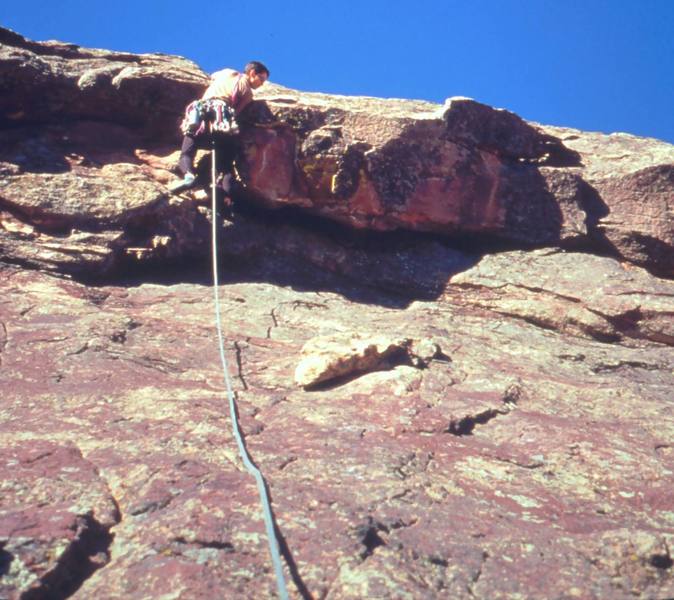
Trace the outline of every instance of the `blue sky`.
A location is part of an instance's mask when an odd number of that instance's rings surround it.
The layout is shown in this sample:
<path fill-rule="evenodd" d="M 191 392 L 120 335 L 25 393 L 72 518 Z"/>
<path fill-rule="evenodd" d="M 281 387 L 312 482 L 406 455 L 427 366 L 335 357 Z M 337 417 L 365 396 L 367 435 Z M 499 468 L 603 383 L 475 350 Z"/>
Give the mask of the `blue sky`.
<path fill-rule="evenodd" d="M 87 46 L 135 52 L 160 52 L 185 56 L 210 72 L 226 66 L 240 67 L 249 59 L 261 60 L 269 65 L 274 81 L 293 88 L 331 93 L 423 99 L 441 103 L 448 96 L 468 96 L 490 105 L 511 110 L 528 120 L 594 131 L 620 131 L 674 141 L 674 0 L 360 0 L 352 3 L 311 0 L 257 0 L 181 2 L 170 0 L 119 0 L 104 2 L 96 0 L 4 0 L 0 8 L 0 24 L 34 40 L 57 39 Z"/>

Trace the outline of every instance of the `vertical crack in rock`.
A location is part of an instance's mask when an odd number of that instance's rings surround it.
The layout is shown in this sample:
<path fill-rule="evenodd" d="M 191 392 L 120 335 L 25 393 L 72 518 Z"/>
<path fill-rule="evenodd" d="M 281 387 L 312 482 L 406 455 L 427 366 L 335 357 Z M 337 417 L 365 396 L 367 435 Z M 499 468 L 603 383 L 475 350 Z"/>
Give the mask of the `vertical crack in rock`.
<path fill-rule="evenodd" d="M 475 593 L 475 589 L 482 575 L 484 567 L 489 556 L 488 552 L 483 551 L 481 561 L 478 567 L 476 572 L 467 586 L 467 590 L 470 596 L 475 598 L 479 597 Z"/>
<path fill-rule="evenodd" d="M 110 554 L 110 549 L 114 536 L 109 530 L 95 519 L 90 513 L 79 517 L 76 535 L 69 546 L 61 556 L 53 569 L 47 573 L 30 589 L 21 595 L 21 600 L 64 600 L 74 594 L 93 573 L 109 562 Z"/>
<path fill-rule="evenodd" d="M 6 347 L 7 343 L 7 330 L 6 325 L 2 322 L 0 322 L 0 366 L 2 366 L 2 355 Z"/>
<path fill-rule="evenodd" d="M 14 559 L 13 555 L 5 550 L 4 549 L 4 543 L 0 547 L 0 579 L 5 576 L 9 572 L 11 564 Z"/>
<path fill-rule="evenodd" d="M 248 386 L 243 374 L 243 369 L 242 348 L 238 341 L 235 341 L 234 344 L 236 351 L 237 375 L 242 383 L 244 390 L 248 390 Z"/>
<path fill-rule="evenodd" d="M 314 595 L 312 595 L 301 576 L 299 569 L 286 540 L 278 525 L 275 522 L 274 528 L 280 551 L 285 561 L 296 589 L 302 599 L 303 600 L 314 600 Z"/>
<path fill-rule="evenodd" d="M 273 324 L 267 328 L 267 331 L 266 338 L 269 339 L 271 338 L 271 333 L 273 329 L 278 327 L 279 326 L 275 311 L 279 307 L 274 307 L 270 312 L 270 316 L 272 320 Z"/>
<path fill-rule="evenodd" d="M 346 200 L 354 195 L 358 188 L 360 181 L 360 175 L 366 166 L 365 152 L 372 149 L 371 145 L 363 142 L 348 145 L 342 155 L 337 161 L 336 168 L 337 169 L 332 182 L 332 191 L 336 198 Z"/>

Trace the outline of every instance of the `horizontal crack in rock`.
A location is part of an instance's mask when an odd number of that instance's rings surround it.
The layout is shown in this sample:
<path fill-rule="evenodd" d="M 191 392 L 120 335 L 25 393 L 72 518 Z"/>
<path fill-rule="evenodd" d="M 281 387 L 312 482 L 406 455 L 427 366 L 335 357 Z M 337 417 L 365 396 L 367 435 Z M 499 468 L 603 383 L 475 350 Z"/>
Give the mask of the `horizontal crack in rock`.
<path fill-rule="evenodd" d="M 458 436 L 471 435 L 476 426 L 485 424 L 500 415 L 504 415 L 511 411 L 508 409 L 488 409 L 476 415 L 469 415 L 457 420 L 451 420 L 446 431 L 451 434 Z"/>
<path fill-rule="evenodd" d="M 496 461 L 514 465 L 521 468 L 530 470 L 534 470 L 543 467 L 545 463 L 541 461 L 535 461 L 528 463 L 524 463 L 519 461 L 515 459 L 507 458 L 497 456 L 489 455 L 489 457 Z"/>
<path fill-rule="evenodd" d="M 602 363 L 592 367 L 591 371 L 596 373 L 616 371 L 625 368 L 638 368 L 650 371 L 656 371 L 664 368 L 660 365 L 651 364 L 640 361 L 633 361 L 621 360 L 612 364 Z"/>
<path fill-rule="evenodd" d="M 519 380 L 508 385 L 502 393 L 501 399 L 502 404 L 495 408 L 488 408 L 474 415 L 467 415 L 459 419 L 452 419 L 447 427 L 446 432 L 456 436 L 471 435 L 474 429 L 478 425 L 482 425 L 487 423 L 496 417 L 506 415 L 516 408 L 524 393 L 522 382 Z"/>
<path fill-rule="evenodd" d="M 175 496 L 168 496 L 159 500 L 155 500 L 143 502 L 136 506 L 131 507 L 128 512 L 133 516 L 139 516 L 146 513 L 150 513 L 165 508 L 170 504 L 174 497 Z"/>
<path fill-rule="evenodd" d="M 529 286 L 522 284 L 505 284 L 509 287 L 519 288 L 539 294 L 544 294 L 556 298 L 564 300 L 577 304 L 582 303 L 581 299 L 576 297 L 564 294 L 548 289 L 542 287 L 534 286 Z"/>
<path fill-rule="evenodd" d="M 101 349 L 95 348 L 96 352 L 102 350 L 112 360 L 124 360 L 138 365 L 142 367 L 158 371 L 164 374 L 182 374 L 186 370 L 177 366 L 161 359 L 148 356 L 137 357 L 125 352 L 116 351 L 106 348 Z"/>
<path fill-rule="evenodd" d="M 171 540 L 179 545 L 196 546 L 200 548 L 205 548 L 223 550 L 227 553 L 231 553 L 235 551 L 233 544 L 228 542 L 208 541 L 197 539 L 188 541 L 182 535 Z"/>

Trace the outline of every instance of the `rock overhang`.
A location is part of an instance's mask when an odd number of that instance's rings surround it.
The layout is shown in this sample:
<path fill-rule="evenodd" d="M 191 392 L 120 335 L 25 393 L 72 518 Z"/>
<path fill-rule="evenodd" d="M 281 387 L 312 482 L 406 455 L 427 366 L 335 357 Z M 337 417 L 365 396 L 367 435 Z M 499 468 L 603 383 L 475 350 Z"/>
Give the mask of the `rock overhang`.
<path fill-rule="evenodd" d="M 541 246 L 582 247 L 620 257 L 664 275 L 672 275 L 674 250 L 671 211 L 674 148 L 655 140 L 574 132 L 529 123 L 507 110 L 493 108 L 465 97 L 448 98 L 444 103 L 307 93 L 267 83 L 250 112 L 254 124 L 243 135 L 244 159 L 237 165 L 247 200 L 269 208 L 291 207 L 365 231 L 410 231 L 439 233 L 449 240 L 473 238 L 478 253 L 482 242 L 490 239 L 516 247 Z M 139 249 L 147 242 L 147 252 L 132 252 L 133 257 L 187 256 L 203 246 L 201 226 L 184 231 L 189 219 L 202 220 L 197 210 L 176 209 L 162 187 L 170 178 L 178 142 L 177 123 L 184 105 L 203 90 L 208 78 L 196 65 L 179 57 L 117 53 L 57 43 L 36 43 L 3 29 L 0 74 L 14 91 L 0 105 L 4 126 L 11 126 L 10 144 L 2 154 L 1 206 L 27 227 L 68 230 L 68 216 L 49 216 L 53 202 L 76 205 L 81 213 L 71 217 L 72 228 L 100 231 L 129 229 L 110 249 L 110 266 L 129 248 Z M 153 190 L 146 208 L 125 213 L 123 197 L 132 188 Z M 42 154 L 42 165 L 29 174 L 20 159 L 21 147 L 29 147 L 31 161 Z M 121 214 L 95 208 L 109 200 L 120 205 Z M 88 126 L 92 133 L 64 143 L 69 130 L 86 131 Z M 157 252 L 150 242 L 158 236 L 172 239 Z M 108 181 L 87 191 L 70 183 Z M 43 198 L 27 190 L 39 185 L 44 192 Z M 106 168 L 121 171 L 106 180 Z M 15 70 L 17 62 L 34 69 Z M 134 165 L 109 167 L 109 162 Z M 57 94 L 44 93 L 52 86 Z"/>

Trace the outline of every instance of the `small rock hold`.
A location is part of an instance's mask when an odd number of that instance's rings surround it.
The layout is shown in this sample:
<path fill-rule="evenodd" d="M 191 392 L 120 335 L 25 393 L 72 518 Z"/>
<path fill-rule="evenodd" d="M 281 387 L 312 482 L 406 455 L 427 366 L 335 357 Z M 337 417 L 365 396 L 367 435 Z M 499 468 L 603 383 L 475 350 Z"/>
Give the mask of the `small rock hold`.
<path fill-rule="evenodd" d="M 426 367 L 430 362 L 440 354 L 440 349 L 439 345 L 430 339 L 426 339 L 416 340 L 411 343 L 408 351 L 412 363 L 415 367 L 422 368 Z"/>
<path fill-rule="evenodd" d="M 418 368 L 424 368 L 440 351 L 439 345 L 428 339 L 414 340 L 404 337 L 392 337 L 359 333 L 347 333 L 328 336 L 319 336 L 308 341 L 302 349 L 302 358 L 295 371 L 295 383 L 306 388 L 341 377 L 374 371 L 399 364 L 412 364 Z"/>

